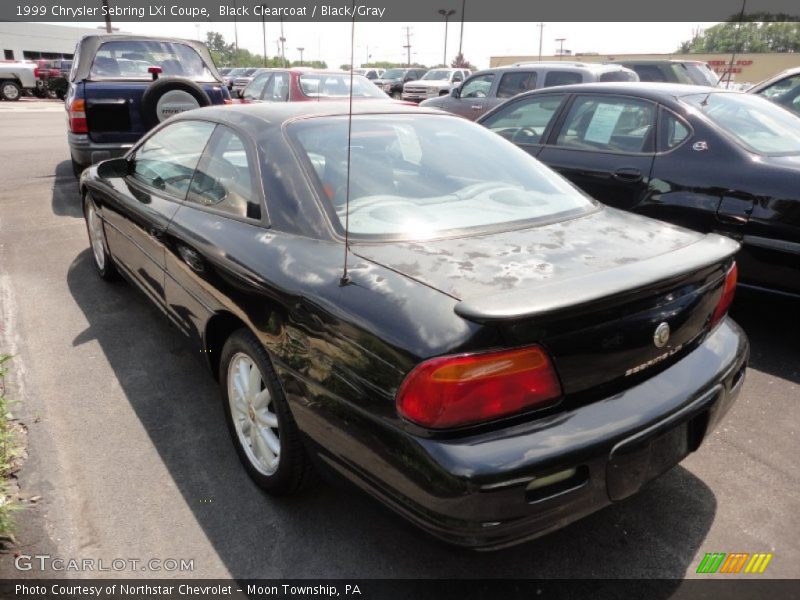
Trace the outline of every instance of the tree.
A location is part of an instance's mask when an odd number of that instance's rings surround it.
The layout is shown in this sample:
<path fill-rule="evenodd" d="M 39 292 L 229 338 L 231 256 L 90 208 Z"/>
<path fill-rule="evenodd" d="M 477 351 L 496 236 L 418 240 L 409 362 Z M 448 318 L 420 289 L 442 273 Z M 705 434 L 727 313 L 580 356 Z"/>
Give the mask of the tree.
<path fill-rule="evenodd" d="M 680 53 L 729 53 L 734 51 L 742 53 L 787 52 L 800 52 L 800 23 L 788 22 L 750 21 L 753 15 L 746 15 L 742 22 L 727 22 L 718 24 L 708 29 L 691 40 L 684 41 L 677 50 Z M 759 14 L 761 18 L 768 15 Z"/>
<path fill-rule="evenodd" d="M 456 68 L 464 68 L 472 70 L 475 70 L 475 67 L 472 66 L 469 61 L 465 60 L 465 59 L 462 53 L 459 53 L 451 63 L 451 67 Z"/>

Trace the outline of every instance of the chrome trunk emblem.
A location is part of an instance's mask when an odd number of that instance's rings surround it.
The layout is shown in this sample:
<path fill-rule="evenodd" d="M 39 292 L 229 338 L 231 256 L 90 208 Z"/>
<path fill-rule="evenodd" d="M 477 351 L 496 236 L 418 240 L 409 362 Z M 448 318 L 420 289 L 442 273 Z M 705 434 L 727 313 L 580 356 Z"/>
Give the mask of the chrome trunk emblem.
<path fill-rule="evenodd" d="M 653 338 L 653 343 L 657 348 L 661 348 L 665 346 L 669 340 L 670 336 L 670 328 L 667 322 L 663 322 L 658 325 L 654 333 Z"/>

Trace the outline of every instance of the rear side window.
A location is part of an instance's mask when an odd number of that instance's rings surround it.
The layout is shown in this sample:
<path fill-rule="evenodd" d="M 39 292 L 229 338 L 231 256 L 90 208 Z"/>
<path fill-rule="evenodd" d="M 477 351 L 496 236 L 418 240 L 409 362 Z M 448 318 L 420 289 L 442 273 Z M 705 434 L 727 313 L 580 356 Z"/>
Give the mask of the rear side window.
<path fill-rule="evenodd" d="M 149 138 L 135 153 L 132 171 L 132 178 L 143 185 L 159 190 L 180 199 L 184 198 L 189 187 L 196 166 L 215 127 L 213 123 L 201 121 L 181 121 L 165 127 Z"/>
<path fill-rule="evenodd" d="M 563 102 L 565 95 L 561 94 L 554 94 L 528 98 L 508 103 L 481 123 L 486 127 L 517 145 L 534 145 L 542 143 L 542 136 Z"/>
<path fill-rule="evenodd" d="M 665 82 L 668 80 L 666 76 L 659 66 L 653 65 L 635 65 L 635 66 L 628 67 L 632 69 L 636 72 L 639 77 L 639 80 L 643 82 Z"/>
<path fill-rule="evenodd" d="M 571 148 L 628 153 L 640 153 L 650 151 L 655 114 L 654 105 L 649 102 L 633 98 L 609 96 L 578 96 L 572 106 L 557 139 L 557 145 Z"/>
<path fill-rule="evenodd" d="M 578 84 L 583 82 L 583 77 L 581 73 L 568 71 L 551 71 L 546 74 L 543 87 L 549 87 L 563 85 Z"/>
<path fill-rule="evenodd" d="M 667 151 L 678 146 L 689 137 L 691 132 L 688 126 L 675 115 L 671 112 L 662 108 L 661 111 L 660 122 L 659 151 Z"/>
<path fill-rule="evenodd" d="M 498 87 L 497 98 L 509 98 L 526 91 L 535 89 L 537 76 L 536 72 L 511 72 L 503 74 Z"/>
<path fill-rule="evenodd" d="M 205 207 L 210 207 L 238 217 L 242 217 L 259 220 L 261 216 L 259 197 L 256 193 L 254 165 L 250 152 L 239 135 L 227 127 L 219 125 L 200 160 L 186 200 Z"/>
<path fill-rule="evenodd" d="M 276 102 L 283 102 L 288 101 L 289 91 L 289 73 L 275 73 L 268 86 L 266 87 L 263 98 L 265 101 Z"/>

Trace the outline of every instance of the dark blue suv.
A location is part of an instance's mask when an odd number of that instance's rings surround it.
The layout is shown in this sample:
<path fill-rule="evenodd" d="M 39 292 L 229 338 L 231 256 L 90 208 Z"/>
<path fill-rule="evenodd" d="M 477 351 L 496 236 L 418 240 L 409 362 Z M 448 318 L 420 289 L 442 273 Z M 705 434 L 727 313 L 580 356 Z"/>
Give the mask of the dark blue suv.
<path fill-rule="evenodd" d="M 65 104 L 68 118 L 68 139 L 74 172 L 78 175 L 86 167 L 105 159 L 121 156 L 150 129 L 171 115 L 207 105 L 231 103 L 230 95 L 205 45 L 196 41 L 168 38 L 110 35 L 89 35 L 82 38 L 76 47 Z"/>

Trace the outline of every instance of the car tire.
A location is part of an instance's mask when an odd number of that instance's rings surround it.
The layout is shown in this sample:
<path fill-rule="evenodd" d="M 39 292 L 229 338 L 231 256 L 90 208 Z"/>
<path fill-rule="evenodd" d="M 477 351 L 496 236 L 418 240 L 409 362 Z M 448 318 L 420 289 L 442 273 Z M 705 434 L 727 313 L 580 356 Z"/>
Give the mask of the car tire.
<path fill-rule="evenodd" d="M 4 80 L 0 82 L 0 98 L 7 101 L 18 101 L 22 95 L 22 89 L 15 81 L 9 80 Z"/>
<path fill-rule="evenodd" d="M 219 377 L 223 407 L 229 432 L 240 459 L 251 478 L 264 490 L 277 495 L 296 493 L 313 481 L 313 467 L 300 438 L 300 433 L 294 420 L 266 350 L 254 335 L 245 328 L 234 332 L 225 342 L 221 355 Z"/>
<path fill-rule="evenodd" d="M 209 106 L 211 101 L 207 93 L 195 82 L 189 79 L 181 77 L 162 77 L 152 83 L 145 91 L 142 97 L 141 104 L 142 117 L 148 129 L 154 127 L 167 118 L 163 113 L 163 107 L 159 111 L 159 103 L 169 94 L 176 95 L 187 101 L 192 97 L 199 107 Z"/>
<path fill-rule="evenodd" d="M 119 279 L 119 275 L 115 265 L 108 251 L 108 246 L 101 218 L 97 212 L 97 207 L 91 195 L 87 192 L 84 197 L 83 208 L 84 216 L 95 266 L 98 274 L 101 278 L 107 281 L 115 281 Z"/>
<path fill-rule="evenodd" d="M 391 93 L 391 97 L 395 99 L 400 100 L 402 99 L 402 93 L 398 91 L 395 91 Z"/>
<path fill-rule="evenodd" d="M 79 179 L 83 171 L 85 170 L 86 166 L 79 163 L 73 158 L 71 158 L 71 164 L 73 173 L 75 177 Z"/>

